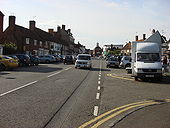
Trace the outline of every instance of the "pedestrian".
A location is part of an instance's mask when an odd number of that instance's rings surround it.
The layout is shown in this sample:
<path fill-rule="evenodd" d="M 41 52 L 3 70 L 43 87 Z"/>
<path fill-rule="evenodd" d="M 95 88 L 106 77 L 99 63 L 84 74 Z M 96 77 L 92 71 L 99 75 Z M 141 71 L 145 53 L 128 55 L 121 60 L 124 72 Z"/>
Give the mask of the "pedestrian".
<path fill-rule="evenodd" d="M 163 61 L 163 63 L 164 71 L 167 72 L 167 68 L 168 60 L 166 56 L 164 56 Z"/>

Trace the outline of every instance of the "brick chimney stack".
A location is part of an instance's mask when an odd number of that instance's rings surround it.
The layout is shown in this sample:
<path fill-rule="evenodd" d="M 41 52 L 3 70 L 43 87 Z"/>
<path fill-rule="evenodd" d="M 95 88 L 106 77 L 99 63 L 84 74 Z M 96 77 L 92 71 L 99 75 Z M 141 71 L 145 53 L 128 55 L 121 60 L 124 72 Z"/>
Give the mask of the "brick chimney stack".
<path fill-rule="evenodd" d="M 51 35 L 52 33 L 53 35 L 54 29 L 48 29 L 48 31 Z"/>
<path fill-rule="evenodd" d="M 0 10 L 0 35 L 3 31 L 3 21 L 4 15 Z"/>
<path fill-rule="evenodd" d="M 62 29 L 65 30 L 65 25 L 62 25 Z"/>
<path fill-rule="evenodd" d="M 136 34 L 135 41 L 138 41 L 138 36 Z"/>
<path fill-rule="evenodd" d="M 29 21 L 29 28 L 30 30 L 34 30 L 36 27 L 36 22 L 34 21 Z"/>
<path fill-rule="evenodd" d="M 66 31 L 70 34 L 71 33 L 71 29 L 69 29 Z"/>
<path fill-rule="evenodd" d="M 14 16 L 9 16 L 9 26 L 15 26 L 15 21 L 16 17 Z"/>

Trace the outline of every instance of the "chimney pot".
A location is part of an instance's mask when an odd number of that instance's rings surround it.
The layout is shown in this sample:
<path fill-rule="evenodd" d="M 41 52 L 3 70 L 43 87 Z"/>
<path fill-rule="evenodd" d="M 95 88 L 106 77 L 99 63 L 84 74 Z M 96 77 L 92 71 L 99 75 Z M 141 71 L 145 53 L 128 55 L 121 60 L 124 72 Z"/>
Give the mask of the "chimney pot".
<path fill-rule="evenodd" d="M 36 22 L 34 21 L 29 21 L 29 28 L 30 30 L 34 30 L 35 28 Z"/>
<path fill-rule="evenodd" d="M 61 27 L 59 25 L 57 28 L 57 31 L 60 31 Z"/>
<path fill-rule="evenodd" d="M 146 38 L 146 34 L 143 34 L 143 40 L 147 39 Z"/>
<path fill-rule="evenodd" d="M 138 36 L 136 34 L 135 40 L 138 41 Z"/>
<path fill-rule="evenodd" d="M 62 25 L 62 29 L 65 30 L 65 25 Z"/>
<path fill-rule="evenodd" d="M 15 25 L 15 21 L 16 17 L 14 16 L 9 16 L 9 26 L 14 26 Z"/>

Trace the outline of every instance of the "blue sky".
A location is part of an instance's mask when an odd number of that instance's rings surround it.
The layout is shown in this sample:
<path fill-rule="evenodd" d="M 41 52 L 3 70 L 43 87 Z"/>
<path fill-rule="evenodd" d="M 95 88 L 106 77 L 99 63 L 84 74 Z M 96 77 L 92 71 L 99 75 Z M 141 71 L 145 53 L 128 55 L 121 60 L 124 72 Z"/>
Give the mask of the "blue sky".
<path fill-rule="evenodd" d="M 5 14 L 4 23 L 4 28 L 8 27 L 8 19 L 9 15 L 16 15 L 16 24 L 23 26 L 28 28 L 30 20 L 36 20 L 36 26 L 46 31 L 50 28 L 54 28 L 56 30 L 58 25 L 66 24 L 66 29 L 71 28 L 76 43 L 79 41 L 88 48 L 93 49 L 96 45 L 97 41 L 101 47 L 106 44 L 124 44 L 125 42 L 134 40 L 136 34 L 141 38 L 143 33 L 147 34 L 147 38 L 151 34 L 151 30 L 154 29 L 159 30 L 161 34 L 165 35 L 169 40 L 170 36 L 170 0 L 0 0 L 0 10 Z"/>

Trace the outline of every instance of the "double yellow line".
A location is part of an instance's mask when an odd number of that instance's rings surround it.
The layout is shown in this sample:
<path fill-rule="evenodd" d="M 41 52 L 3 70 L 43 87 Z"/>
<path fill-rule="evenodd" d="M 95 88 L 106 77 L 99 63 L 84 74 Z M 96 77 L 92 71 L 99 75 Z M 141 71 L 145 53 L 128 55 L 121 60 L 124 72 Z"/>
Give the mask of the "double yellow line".
<path fill-rule="evenodd" d="M 92 125 L 91 128 L 97 128 L 104 123 L 109 120 L 119 115 L 120 114 L 133 108 L 140 107 L 148 106 L 151 105 L 155 105 L 157 104 L 170 102 L 170 99 L 165 99 L 167 100 L 162 100 L 165 102 L 160 102 L 151 100 L 138 102 L 129 104 L 119 107 L 118 107 L 103 114 L 85 123 L 78 128 L 85 128 L 90 125 Z M 112 113 L 114 114 L 111 114 Z"/>
<path fill-rule="evenodd" d="M 121 79 L 134 81 L 134 79 L 124 77 L 116 76 L 111 74 L 107 74 L 107 76 L 109 76 L 115 78 Z"/>

